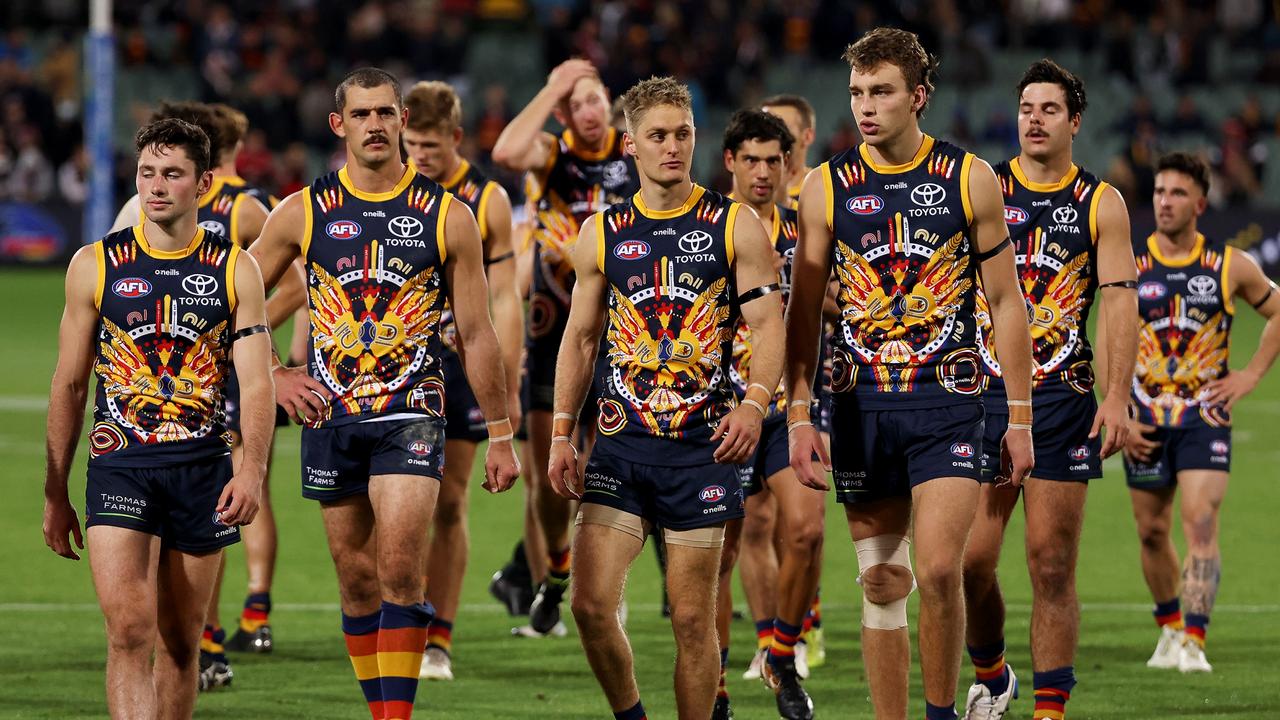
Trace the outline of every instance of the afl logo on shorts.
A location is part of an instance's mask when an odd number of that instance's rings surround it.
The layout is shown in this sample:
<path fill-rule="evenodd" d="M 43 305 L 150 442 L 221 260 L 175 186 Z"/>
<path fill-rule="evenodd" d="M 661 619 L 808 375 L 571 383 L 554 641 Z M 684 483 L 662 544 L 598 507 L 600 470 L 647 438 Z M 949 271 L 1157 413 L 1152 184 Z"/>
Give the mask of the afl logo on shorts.
<path fill-rule="evenodd" d="M 357 237 L 361 234 L 362 230 L 361 226 L 356 222 L 348 220 L 338 220 L 330 223 L 326 226 L 326 233 L 332 238 L 339 240 L 344 240 L 353 239 Z"/>
<path fill-rule="evenodd" d="M 950 452 L 955 456 L 961 458 L 972 458 L 975 454 L 974 447 L 968 443 L 953 443 L 950 448 Z"/>
<path fill-rule="evenodd" d="M 710 485 L 702 489 L 699 494 L 699 499 L 705 503 L 710 504 L 719 502 L 725 498 L 727 494 L 724 487 L 717 485 Z"/>
<path fill-rule="evenodd" d="M 1216 455 L 1225 455 L 1231 450 L 1228 442 L 1221 440 L 1214 440 L 1210 446 L 1211 451 Z"/>
<path fill-rule="evenodd" d="M 1157 300 L 1163 298 L 1167 292 L 1166 286 L 1161 283 L 1153 282 L 1145 282 L 1140 285 L 1138 289 L 1138 294 L 1141 299 L 1146 300 Z"/>
<path fill-rule="evenodd" d="M 148 295 L 152 289 L 151 283 L 144 279 L 135 277 L 118 279 L 112 286 L 112 291 L 117 295 L 124 298 L 139 298 Z"/>
<path fill-rule="evenodd" d="M 416 440 L 408 445 L 409 452 L 420 457 L 430 454 L 433 449 L 433 446 L 421 440 Z"/>
<path fill-rule="evenodd" d="M 1090 455 L 1090 452 L 1088 447 L 1084 445 L 1073 447 L 1069 452 L 1069 458 L 1074 461 L 1083 461 L 1088 459 Z"/>
<path fill-rule="evenodd" d="M 872 215 L 879 212 L 883 208 L 884 204 L 883 200 L 879 197 L 874 195 L 863 195 L 849 199 L 846 205 L 847 210 L 852 213 L 863 216 Z"/>
<path fill-rule="evenodd" d="M 1018 207 L 1005 205 L 1004 212 L 1005 222 L 1010 225 L 1019 225 L 1025 223 L 1028 218 L 1028 213 L 1023 209 Z"/>
<path fill-rule="evenodd" d="M 621 260 L 638 260 L 647 257 L 650 252 L 650 247 L 648 243 L 640 240 L 628 240 L 617 245 L 614 250 L 614 255 Z"/>

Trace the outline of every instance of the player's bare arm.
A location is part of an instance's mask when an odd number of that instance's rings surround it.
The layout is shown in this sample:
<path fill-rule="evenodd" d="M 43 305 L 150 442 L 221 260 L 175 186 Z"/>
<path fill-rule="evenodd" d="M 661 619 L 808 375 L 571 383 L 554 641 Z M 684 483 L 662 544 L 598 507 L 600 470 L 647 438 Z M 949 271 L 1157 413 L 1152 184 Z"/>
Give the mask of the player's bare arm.
<path fill-rule="evenodd" d="M 976 246 L 975 259 L 979 261 L 983 289 L 989 301 L 997 356 L 1003 371 L 1010 412 L 1010 426 L 1003 439 L 1001 476 L 1015 486 L 1019 486 L 1034 465 L 1031 431 L 1031 341 L 1025 300 L 1019 286 L 1013 250 L 1004 218 L 1002 195 L 993 170 L 986 162 L 975 157 L 972 161 L 969 182 L 972 211 L 971 238 Z"/>
<path fill-rule="evenodd" d="M 1265 275 L 1251 255 L 1229 248 L 1232 262 L 1229 267 L 1229 280 L 1232 296 L 1238 301 L 1242 300 L 1256 309 L 1267 321 L 1260 336 L 1258 347 L 1246 366 L 1239 370 L 1230 371 L 1226 375 L 1207 384 L 1204 397 L 1206 402 L 1221 403 L 1229 412 L 1239 399 L 1251 392 L 1273 364 L 1280 351 L 1280 288 Z"/>
<path fill-rule="evenodd" d="M 521 417 L 519 390 L 520 359 L 523 346 L 523 306 L 517 293 L 516 280 L 516 259 L 512 241 L 512 211 L 510 199 L 504 189 L 495 185 L 485 211 L 488 231 L 484 249 L 490 308 L 506 375 L 509 415 L 513 419 Z"/>
<path fill-rule="evenodd" d="M 228 526 L 249 524 L 256 516 L 260 503 L 274 428 L 274 392 L 271 374 L 271 352 L 270 333 L 267 327 L 263 283 L 256 263 L 248 253 L 240 253 L 235 268 L 235 287 L 236 301 L 232 337 L 232 359 L 240 387 L 241 419 L 241 433 L 243 440 L 243 455 L 235 474 L 225 487 L 218 503 L 219 521 Z"/>
<path fill-rule="evenodd" d="M 508 169 L 519 172 L 543 168 L 550 159 L 556 140 L 554 136 L 544 131 L 543 127 L 559 103 L 571 93 L 578 80 L 597 74 L 597 70 L 589 61 L 582 59 L 570 59 L 557 66 L 549 75 L 546 84 L 521 112 L 505 127 L 495 144 L 492 154 L 494 162 Z"/>
<path fill-rule="evenodd" d="M 749 387 L 741 404 L 722 419 L 711 439 L 720 443 L 713 454 L 717 463 L 741 464 L 752 456 L 760 437 L 765 411 L 781 379 L 785 333 L 782 314 L 781 294 L 778 289 L 778 257 L 755 213 L 738 212 L 733 230 L 735 290 L 741 303 L 741 312 L 750 332 L 752 353 L 747 372 Z"/>
<path fill-rule="evenodd" d="M 831 267 L 832 230 L 828 224 L 826 208 L 829 201 L 820 168 L 810 171 L 804 182 L 799 199 L 799 236 L 792 265 L 792 287 L 785 319 L 786 379 L 788 394 L 788 431 L 791 466 L 802 483 L 811 488 L 827 491 L 829 487 L 824 478 L 817 473 L 810 459 L 816 453 L 825 469 L 830 470 L 830 459 L 821 438 L 809 419 L 809 409 L 819 353 L 822 311 L 826 300 Z"/>
<path fill-rule="evenodd" d="M 469 208 L 459 202 L 449 202 L 445 222 L 446 284 L 458 334 L 458 350 L 466 375 L 488 424 L 490 438 L 486 455 L 484 488 L 492 493 L 505 491 L 513 485 L 521 469 L 514 450 L 514 424 L 508 413 L 507 383 L 498 339 L 489 313 L 488 292 L 483 263 L 484 252 L 477 224 Z"/>
<path fill-rule="evenodd" d="M 78 560 L 79 556 L 71 546 L 71 537 L 79 549 L 84 549 L 83 535 L 78 516 L 68 497 L 68 476 L 82 428 L 95 352 L 95 338 L 98 320 L 96 301 L 98 269 L 94 246 L 85 246 L 78 251 L 69 264 L 65 282 L 65 305 L 59 328 L 58 355 L 50 392 L 46 434 L 47 459 L 43 529 L 46 545 L 63 557 Z"/>
<path fill-rule="evenodd" d="M 1128 434 L 1128 394 L 1137 352 L 1138 311 L 1136 285 L 1137 272 L 1131 243 L 1129 217 L 1122 196 L 1108 185 L 1099 201 L 1098 216 L 1097 269 L 1101 307 L 1099 331 L 1105 333 L 1098 344 L 1106 343 L 1105 365 L 1104 400 L 1097 411 L 1089 437 L 1094 438 L 1105 427 L 1106 434 L 1101 450 L 1101 457 L 1106 458 L 1123 448 Z"/>
<path fill-rule="evenodd" d="M 308 192 L 304 190 L 291 194 L 271 211 L 258 238 L 248 250 L 259 267 L 264 287 L 268 290 L 275 288 L 302 252 L 303 235 L 306 230 Z M 321 414 L 332 395 L 323 384 L 310 377 L 305 368 L 290 368 L 282 366 L 273 354 L 273 372 L 277 402 L 290 416 L 294 422 L 302 423 Z"/>
<path fill-rule="evenodd" d="M 555 384 L 553 434 L 549 460 L 548 476 L 554 491 L 562 497 L 581 498 L 582 480 L 577 453 L 572 441 L 572 432 L 591 384 L 601 334 L 605 320 L 607 280 L 599 268 L 597 240 L 602 216 L 596 213 L 584 222 L 572 251 L 572 259 L 576 276 L 567 324 L 557 358 Z"/>

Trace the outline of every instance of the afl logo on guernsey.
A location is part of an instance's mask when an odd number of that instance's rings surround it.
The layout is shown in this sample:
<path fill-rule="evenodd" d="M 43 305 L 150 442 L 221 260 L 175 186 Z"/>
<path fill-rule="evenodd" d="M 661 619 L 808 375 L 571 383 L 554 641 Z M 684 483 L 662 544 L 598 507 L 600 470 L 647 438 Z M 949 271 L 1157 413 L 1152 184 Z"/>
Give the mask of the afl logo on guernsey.
<path fill-rule="evenodd" d="M 949 451 L 955 456 L 961 458 L 972 458 L 975 453 L 974 447 L 968 443 L 953 443 Z"/>
<path fill-rule="evenodd" d="M 719 485 L 710 485 L 702 489 L 699 494 L 699 499 L 705 503 L 709 504 L 718 502 L 724 499 L 727 494 L 725 488 Z"/>
<path fill-rule="evenodd" d="M 650 247 L 648 243 L 640 240 L 629 240 L 619 243 L 614 250 L 614 255 L 621 260 L 637 260 L 642 259 L 648 256 L 650 252 Z"/>
<path fill-rule="evenodd" d="M 152 289 L 152 285 L 144 279 L 135 277 L 118 279 L 112 286 L 113 293 L 124 298 L 139 298 L 148 295 Z"/>
<path fill-rule="evenodd" d="M 326 234 L 335 239 L 340 240 L 354 239 L 360 235 L 362 230 L 361 226 L 356 222 L 349 220 L 338 220 L 330 223 L 326 226 Z"/>
<path fill-rule="evenodd" d="M 872 215 L 879 212 L 884 206 L 884 202 L 880 197 L 873 195 L 864 195 L 850 198 L 846 204 L 846 207 L 849 212 L 859 215 Z"/>
<path fill-rule="evenodd" d="M 1023 209 L 1018 207 L 1005 205 L 1004 210 L 1004 215 L 1006 224 L 1013 225 L 1020 225 L 1026 222 L 1028 218 L 1028 213 Z"/>
<path fill-rule="evenodd" d="M 1167 292 L 1167 288 L 1161 283 L 1152 281 L 1143 283 L 1139 286 L 1138 293 L 1140 298 L 1146 300 L 1157 300 L 1163 298 Z"/>

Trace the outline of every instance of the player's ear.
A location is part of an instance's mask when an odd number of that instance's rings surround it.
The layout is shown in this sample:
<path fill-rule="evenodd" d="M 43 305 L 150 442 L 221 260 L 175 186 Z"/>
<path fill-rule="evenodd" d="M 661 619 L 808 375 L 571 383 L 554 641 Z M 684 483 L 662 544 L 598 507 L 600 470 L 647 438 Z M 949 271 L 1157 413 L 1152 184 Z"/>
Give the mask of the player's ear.
<path fill-rule="evenodd" d="M 636 156 L 636 148 L 633 136 L 629 131 L 624 131 L 622 145 L 623 143 L 623 149 L 625 153 L 634 157 Z"/>
<path fill-rule="evenodd" d="M 559 124 L 565 127 L 568 127 L 569 114 L 566 110 L 565 103 L 557 103 L 553 111 L 553 116 Z"/>
<path fill-rule="evenodd" d="M 209 190 L 212 186 L 213 182 L 213 174 L 211 170 L 206 170 L 201 176 L 197 184 L 197 197 L 203 197 Z"/>
<path fill-rule="evenodd" d="M 332 132 L 337 136 L 341 138 L 345 138 L 345 129 L 342 115 L 332 111 L 329 115 L 329 126 Z"/>
<path fill-rule="evenodd" d="M 734 171 L 733 162 L 734 156 L 733 151 L 726 149 L 723 152 L 723 159 L 725 168 L 731 175 Z"/>
<path fill-rule="evenodd" d="M 461 144 L 464 134 L 463 130 L 460 126 L 453 129 L 453 141 L 455 145 Z"/>

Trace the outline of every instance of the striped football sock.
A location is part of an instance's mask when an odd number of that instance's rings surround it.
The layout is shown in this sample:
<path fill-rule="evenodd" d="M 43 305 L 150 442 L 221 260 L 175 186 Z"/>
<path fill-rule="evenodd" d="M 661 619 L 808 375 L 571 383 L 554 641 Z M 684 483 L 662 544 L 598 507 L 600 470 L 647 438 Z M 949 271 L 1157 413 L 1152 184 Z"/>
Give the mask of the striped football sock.
<path fill-rule="evenodd" d="M 719 680 L 717 692 L 717 697 L 728 698 L 726 682 L 726 673 L 728 661 L 729 651 L 728 647 L 723 647 L 720 652 L 720 667 Z"/>
<path fill-rule="evenodd" d="M 438 618 L 433 618 L 428 628 L 427 635 L 427 649 L 436 648 L 444 652 L 446 656 L 451 655 L 453 623 L 449 621 Z"/>
<path fill-rule="evenodd" d="M 548 584 L 559 585 L 563 587 L 568 585 L 571 565 L 570 548 L 565 548 L 561 550 L 550 552 L 549 555 L 548 573 L 547 580 Z"/>
<path fill-rule="evenodd" d="M 641 701 L 637 701 L 634 706 L 621 711 L 616 711 L 613 713 L 615 720 L 648 720 Z"/>
<path fill-rule="evenodd" d="M 780 619 L 775 619 L 773 636 L 769 651 L 768 661 L 775 667 L 794 661 L 794 649 L 801 631 L 801 627 L 787 623 Z"/>
<path fill-rule="evenodd" d="M 1033 677 L 1035 704 L 1033 714 L 1033 720 L 1064 720 L 1066 704 L 1076 683 L 1073 666 L 1067 666 L 1044 672 L 1036 672 Z"/>
<path fill-rule="evenodd" d="M 773 636 L 774 618 L 767 618 L 755 622 L 757 637 L 757 651 L 767 649 L 772 645 Z"/>
<path fill-rule="evenodd" d="M 975 669 L 975 681 L 985 686 L 994 695 L 1000 695 L 1007 691 L 1009 679 L 1005 658 L 1006 645 L 1002 637 L 998 642 L 983 646 L 968 646 L 968 652 Z"/>
<path fill-rule="evenodd" d="M 383 720 L 383 699 L 378 671 L 377 650 L 381 611 L 365 616 L 356 616 L 342 615 L 342 627 L 348 652 L 355 674 L 374 720 Z"/>
<path fill-rule="evenodd" d="M 250 633 L 257 631 L 260 627 L 268 623 L 268 619 L 271 608 L 271 600 L 269 592 L 249 594 L 244 603 L 244 608 L 239 620 L 239 626 L 241 630 Z"/>
<path fill-rule="evenodd" d="M 1185 617 L 1185 629 L 1187 637 L 1193 640 L 1203 648 L 1205 646 L 1207 626 L 1210 620 L 1208 616 L 1194 613 L 1188 613 Z"/>
<path fill-rule="evenodd" d="M 1180 599 L 1175 596 L 1172 600 L 1157 603 L 1153 611 L 1156 623 L 1161 627 L 1169 627 L 1174 630 L 1180 630 L 1184 629 L 1184 622 L 1180 607 Z"/>
<path fill-rule="evenodd" d="M 377 666 L 382 695 L 385 720 L 410 720 L 418 683 L 418 678 L 432 613 L 427 604 L 399 605 L 383 601 L 377 641 Z"/>

